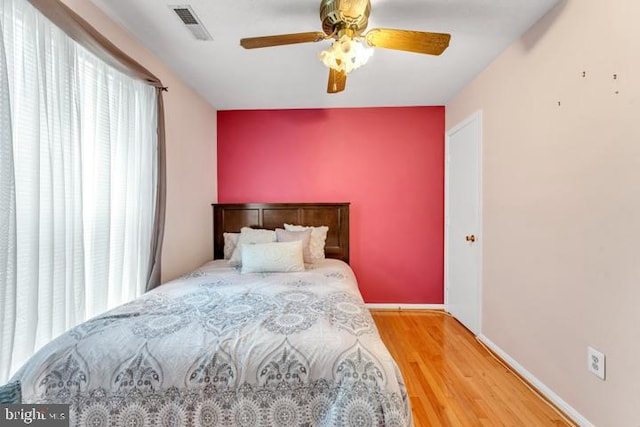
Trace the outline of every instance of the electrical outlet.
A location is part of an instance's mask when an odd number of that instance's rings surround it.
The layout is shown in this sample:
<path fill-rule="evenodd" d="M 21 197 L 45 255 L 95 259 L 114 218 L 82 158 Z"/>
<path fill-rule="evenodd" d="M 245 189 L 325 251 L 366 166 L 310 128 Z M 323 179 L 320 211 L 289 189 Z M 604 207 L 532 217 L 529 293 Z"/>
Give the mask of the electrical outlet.
<path fill-rule="evenodd" d="M 601 352 L 595 349 L 588 345 L 588 371 L 603 380 L 605 380 L 605 355 Z"/>

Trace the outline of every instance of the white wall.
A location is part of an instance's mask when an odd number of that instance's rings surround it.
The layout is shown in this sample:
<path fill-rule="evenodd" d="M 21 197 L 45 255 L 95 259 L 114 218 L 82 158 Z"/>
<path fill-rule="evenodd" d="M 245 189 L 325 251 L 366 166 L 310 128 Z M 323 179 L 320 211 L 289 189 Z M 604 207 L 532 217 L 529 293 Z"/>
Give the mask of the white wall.
<path fill-rule="evenodd" d="M 70 7 L 121 49 L 159 77 L 168 90 L 164 95 L 166 130 L 167 178 L 167 199 L 166 222 L 162 262 L 162 278 L 164 282 L 194 268 L 213 258 L 212 239 L 212 214 L 210 204 L 217 200 L 217 189 L 216 110 L 168 69 L 164 64 L 125 30 L 113 21 L 88 0 L 62 0 Z"/>
<path fill-rule="evenodd" d="M 634 0 L 564 0 L 447 105 L 447 126 L 448 130 L 476 110 L 484 110 L 483 160 L 483 333 L 591 422 L 602 427 L 640 426 L 640 24 L 640 3 Z M 607 353 L 607 379 L 603 382 L 587 372 L 587 344 Z"/>

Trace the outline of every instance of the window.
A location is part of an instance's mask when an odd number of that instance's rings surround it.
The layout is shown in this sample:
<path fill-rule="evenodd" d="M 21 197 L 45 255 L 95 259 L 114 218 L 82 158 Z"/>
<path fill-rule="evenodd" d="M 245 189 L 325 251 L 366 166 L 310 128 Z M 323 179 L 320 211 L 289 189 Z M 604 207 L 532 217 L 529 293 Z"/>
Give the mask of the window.
<path fill-rule="evenodd" d="M 149 266 L 157 184 L 157 109 L 155 88 L 115 70 L 81 47 L 45 18 L 25 0 L 6 0 L 0 6 L 0 384 L 4 383 L 33 352 L 69 328 L 110 308 L 132 299 L 144 292 Z"/>

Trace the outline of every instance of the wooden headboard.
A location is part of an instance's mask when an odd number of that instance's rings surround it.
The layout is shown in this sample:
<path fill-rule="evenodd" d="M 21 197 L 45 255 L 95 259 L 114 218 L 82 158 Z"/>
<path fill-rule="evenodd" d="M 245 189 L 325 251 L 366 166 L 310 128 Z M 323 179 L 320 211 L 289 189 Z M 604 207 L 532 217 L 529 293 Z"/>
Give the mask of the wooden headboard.
<path fill-rule="evenodd" d="M 285 223 L 298 225 L 317 226 L 325 225 L 329 227 L 325 248 L 325 254 L 327 258 L 339 259 L 349 263 L 349 203 L 249 203 L 245 204 L 213 204 L 213 227 L 214 259 L 224 259 L 224 241 L 223 232 L 240 232 L 242 227 L 248 227 L 269 229 L 282 228 Z"/>

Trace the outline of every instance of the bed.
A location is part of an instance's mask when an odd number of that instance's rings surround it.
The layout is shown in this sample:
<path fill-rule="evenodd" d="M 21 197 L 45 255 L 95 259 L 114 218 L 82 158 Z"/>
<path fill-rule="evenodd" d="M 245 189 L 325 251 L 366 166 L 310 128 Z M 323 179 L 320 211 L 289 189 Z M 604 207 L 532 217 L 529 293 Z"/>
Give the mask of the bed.
<path fill-rule="evenodd" d="M 349 204 L 214 204 L 214 260 L 179 279 L 168 282 L 137 299 L 76 326 L 44 347 L 25 364 L 11 381 L 21 381 L 22 403 L 69 403 L 71 425 L 106 426 L 412 426 L 411 410 L 402 376 L 378 334 L 375 324 L 364 304 L 349 265 Z M 328 226 L 325 248 L 326 258 L 306 265 L 304 271 L 244 273 L 224 258 L 225 233 L 242 233 L 243 228 L 275 229 L 286 224 L 301 224 L 307 226 Z"/>

